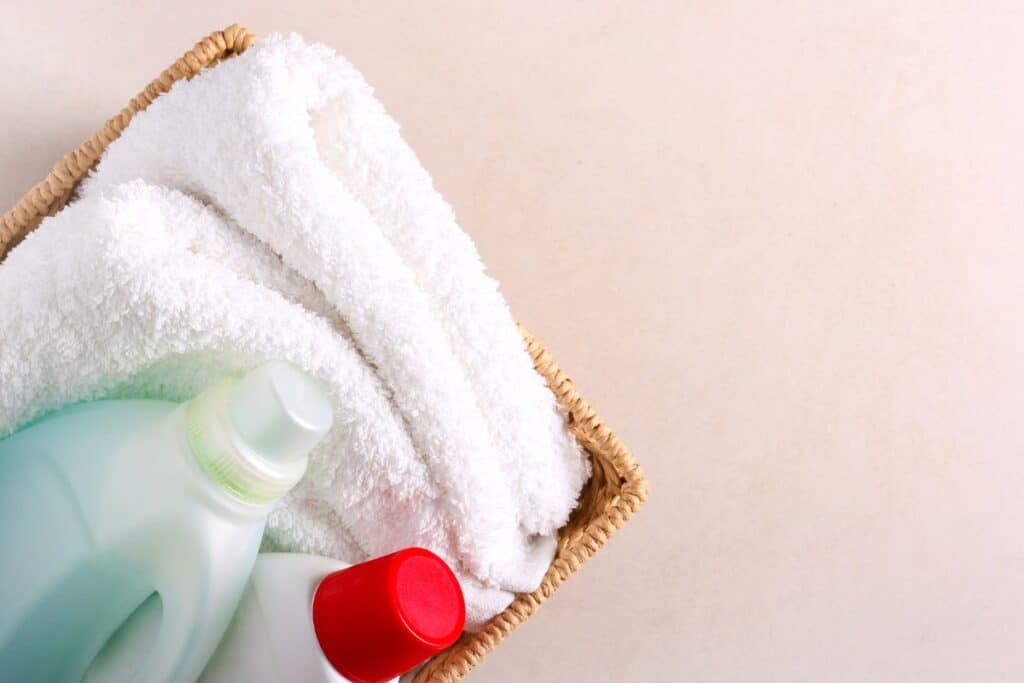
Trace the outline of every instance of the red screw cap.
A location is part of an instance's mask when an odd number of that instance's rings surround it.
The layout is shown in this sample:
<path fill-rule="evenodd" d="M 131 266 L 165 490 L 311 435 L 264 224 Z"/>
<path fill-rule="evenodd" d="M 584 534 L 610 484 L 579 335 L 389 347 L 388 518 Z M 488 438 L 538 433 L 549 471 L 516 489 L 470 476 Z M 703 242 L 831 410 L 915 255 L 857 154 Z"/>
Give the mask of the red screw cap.
<path fill-rule="evenodd" d="M 465 621 L 465 603 L 458 581 L 446 563 L 430 551 L 420 548 L 408 548 L 328 575 L 320 583 L 314 596 L 312 611 L 314 630 L 325 657 L 340 674 L 354 683 L 381 683 L 402 674 L 455 642 L 462 631 Z"/>

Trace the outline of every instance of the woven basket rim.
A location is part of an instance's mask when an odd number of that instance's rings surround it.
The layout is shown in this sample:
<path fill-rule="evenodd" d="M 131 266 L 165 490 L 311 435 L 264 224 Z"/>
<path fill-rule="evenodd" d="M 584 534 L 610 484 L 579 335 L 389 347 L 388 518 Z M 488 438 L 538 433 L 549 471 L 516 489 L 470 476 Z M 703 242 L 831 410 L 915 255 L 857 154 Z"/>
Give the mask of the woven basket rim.
<path fill-rule="evenodd" d="M 581 495 L 581 502 L 567 525 L 560 530 L 556 555 L 539 587 L 531 593 L 518 595 L 510 606 L 476 633 L 466 633 L 454 646 L 430 660 L 415 676 L 416 683 L 446 683 L 460 680 L 507 635 L 522 623 L 623 526 L 644 502 L 649 488 L 640 467 L 631 454 L 576 389 L 571 379 L 555 362 L 545 347 L 524 326 L 519 327 L 537 371 L 544 377 L 566 415 L 570 429 L 590 457 L 593 473 Z M 258 37 L 239 23 L 225 29 L 211 33 L 173 63 L 96 132 L 54 166 L 48 174 L 0 217 L 0 264 L 8 251 L 44 219 L 60 210 L 72 196 L 74 190 L 109 145 L 127 126 L 131 118 L 181 79 L 189 79 L 203 69 L 246 50 Z"/>

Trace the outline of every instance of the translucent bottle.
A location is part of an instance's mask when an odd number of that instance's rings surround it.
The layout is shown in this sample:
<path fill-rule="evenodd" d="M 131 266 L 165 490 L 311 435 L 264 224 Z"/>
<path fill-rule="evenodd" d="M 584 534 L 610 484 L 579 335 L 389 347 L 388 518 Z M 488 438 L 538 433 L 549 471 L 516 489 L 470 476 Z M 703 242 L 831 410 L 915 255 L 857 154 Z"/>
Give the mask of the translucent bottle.
<path fill-rule="evenodd" d="M 141 682 L 195 681 L 215 649 L 230 620 L 252 570 L 270 506 L 303 477 L 309 452 L 332 427 L 332 409 L 318 384 L 294 367 L 273 361 L 240 378 L 224 379 L 184 405 L 151 400 L 106 400 L 64 408 L 0 442 L 0 547 L 5 549 L 0 574 L 0 679 L 30 683 L 37 681 L 80 681 L 107 641 L 145 600 L 156 594 L 160 605 L 160 621 L 151 647 L 126 680 Z"/>

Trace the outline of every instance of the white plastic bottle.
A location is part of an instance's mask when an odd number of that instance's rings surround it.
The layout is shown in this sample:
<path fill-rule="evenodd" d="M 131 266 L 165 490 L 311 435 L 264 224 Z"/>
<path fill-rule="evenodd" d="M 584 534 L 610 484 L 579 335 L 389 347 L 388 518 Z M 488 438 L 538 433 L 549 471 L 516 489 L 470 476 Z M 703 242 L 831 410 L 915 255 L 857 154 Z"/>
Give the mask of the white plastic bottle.
<path fill-rule="evenodd" d="M 191 683 L 199 675 L 229 623 L 253 567 L 270 505 L 297 483 L 305 471 L 308 453 L 330 428 L 333 414 L 326 398 L 314 381 L 288 364 L 268 363 L 240 379 L 225 379 L 185 404 L 140 400 L 97 401 L 66 408 L 0 442 L 0 547 L 5 549 L 0 574 L 0 681 L 80 681 L 106 641 L 151 594 L 158 593 L 159 623 L 151 646 L 123 680 Z"/>
<path fill-rule="evenodd" d="M 391 680 L 456 642 L 465 623 L 465 604 L 457 579 L 446 564 L 434 554 L 420 548 L 410 548 L 352 567 L 333 559 L 299 554 L 260 554 L 239 608 L 217 651 L 199 680 L 203 683 L 278 683 L 285 680 L 309 683 L 381 683 Z"/>

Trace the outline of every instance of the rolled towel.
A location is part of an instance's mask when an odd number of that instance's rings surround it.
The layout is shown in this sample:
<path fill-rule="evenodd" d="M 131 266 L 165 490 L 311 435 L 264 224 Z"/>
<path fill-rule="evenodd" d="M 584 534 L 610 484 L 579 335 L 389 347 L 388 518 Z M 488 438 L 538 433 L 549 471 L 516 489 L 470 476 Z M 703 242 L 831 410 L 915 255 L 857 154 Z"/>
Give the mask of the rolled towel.
<path fill-rule="evenodd" d="M 475 249 L 362 78 L 348 63 L 323 46 L 309 46 L 296 36 L 271 36 L 242 55 L 175 87 L 137 117 L 107 153 L 76 204 L 47 222 L 11 254 L 0 273 L 9 304 L 0 307 L 0 329 L 17 330 L 0 353 L 0 430 L 10 430 L 59 403 L 115 393 L 185 399 L 224 371 L 241 370 L 269 357 L 289 359 L 328 382 L 338 410 L 336 431 L 316 456 L 308 476 L 271 516 L 265 544 L 269 548 L 320 553 L 354 562 L 407 545 L 429 546 L 453 564 L 466 590 L 470 623 L 476 626 L 508 605 L 513 593 L 534 589 L 551 559 L 556 529 L 565 522 L 589 471 L 550 393 L 537 375 L 495 282 L 486 276 Z"/>

